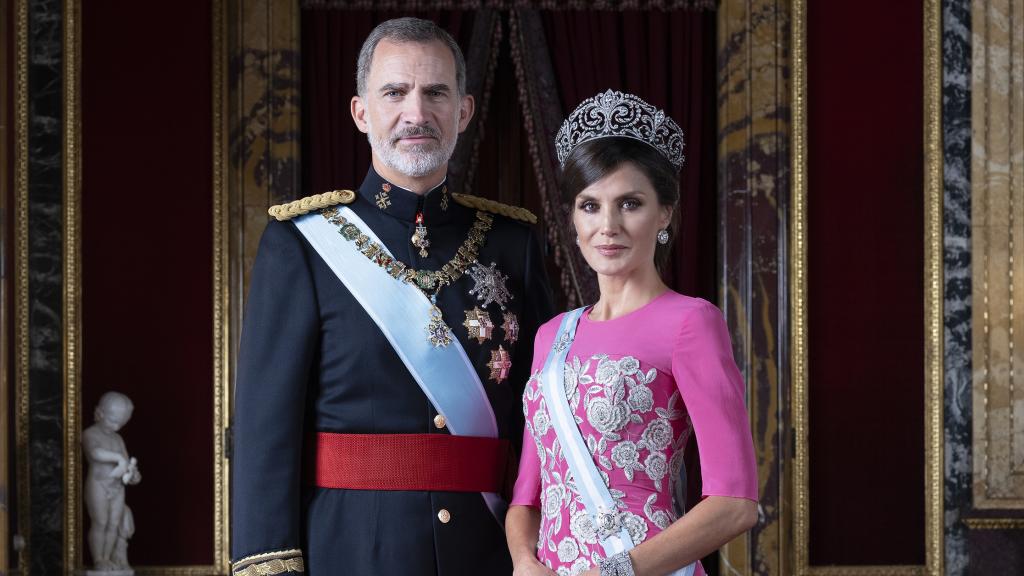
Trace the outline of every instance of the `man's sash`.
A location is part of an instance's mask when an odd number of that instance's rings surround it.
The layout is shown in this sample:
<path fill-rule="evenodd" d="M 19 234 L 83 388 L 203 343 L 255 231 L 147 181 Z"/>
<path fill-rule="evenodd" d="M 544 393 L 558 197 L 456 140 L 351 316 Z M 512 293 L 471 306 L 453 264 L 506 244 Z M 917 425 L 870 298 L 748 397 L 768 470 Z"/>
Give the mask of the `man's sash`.
<path fill-rule="evenodd" d="M 571 410 L 564 386 L 565 361 L 574 338 L 578 322 L 586 308 L 580 307 L 564 315 L 541 373 L 542 389 L 552 425 L 587 511 L 593 520 L 601 544 L 607 557 L 632 548 L 636 545 L 631 538 L 608 488 L 596 466 Z M 670 576 L 692 576 L 697 566 L 693 563 L 675 572 Z"/>
<path fill-rule="evenodd" d="M 296 226 L 380 329 L 438 413 L 445 417 L 449 431 L 455 435 L 498 438 L 495 414 L 477 373 L 457 338 L 446 347 L 436 348 L 428 340 L 425 328 L 431 316 L 431 302 L 419 289 L 407 283 L 398 281 L 359 252 L 354 243 L 341 236 L 338 228 L 317 212 L 294 219 Z M 348 207 L 341 207 L 339 213 L 387 252 L 386 247 L 369 227 Z M 489 509 L 503 527 L 507 504 L 497 493 L 484 492 L 483 497 Z"/>

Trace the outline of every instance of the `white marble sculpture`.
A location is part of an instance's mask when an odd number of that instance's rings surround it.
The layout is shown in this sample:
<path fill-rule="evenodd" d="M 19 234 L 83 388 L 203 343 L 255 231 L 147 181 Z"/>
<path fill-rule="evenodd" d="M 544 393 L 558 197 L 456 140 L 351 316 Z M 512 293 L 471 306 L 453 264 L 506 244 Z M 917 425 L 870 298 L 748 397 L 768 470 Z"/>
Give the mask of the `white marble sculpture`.
<path fill-rule="evenodd" d="M 95 411 L 95 423 L 83 431 L 83 445 L 85 457 L 88 463 L 84 491 L 85 502 L 90 522 L 88 534 L 88 542 L 94 565 L 92 572 L 101 572 L 108 576 L 133 573 L 127 561 L 127 544 L 134 531 L 134 522 L 131 510 L 125 503 L 125 485 L 140 483 L 141 477 L 136 458 L 129 456 L 122 438 L 118 432 L 131 418 L 134 406 L 128 397 L 120 393 L 110 391 L 101 397 Z"/>

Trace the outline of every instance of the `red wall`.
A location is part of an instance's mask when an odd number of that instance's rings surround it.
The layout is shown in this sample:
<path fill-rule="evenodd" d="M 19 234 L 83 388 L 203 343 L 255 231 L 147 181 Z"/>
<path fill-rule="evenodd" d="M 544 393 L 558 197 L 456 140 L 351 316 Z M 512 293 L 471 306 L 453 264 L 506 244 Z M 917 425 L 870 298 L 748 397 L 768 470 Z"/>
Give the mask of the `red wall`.
<path fill-rule="evenodd" d="M 923 167 L 923 16 L 921 3 L 872 0 L 864 2 L 808 2 L 807 38 L 808 86 L 808 301 L 810 445 L 810 564 L 924 564 Z"/>
<path fill-rule="evenodd" d="M 207 565 L 213 563 L 212 302 L 212 10 L 210 1 L 160 4 L 108 0 L 82 3 L 82 163 L 83 425 L 91 424 L 95 402 L 105 390 L 123 391 L 135 401 L 135 415 L 122 432 L 130 452 L 139 458 L 142 483 L 127 490 L 127 500 L 134 513 L 137 531 L 129 546 L 129 561 L 135 565 Z"/>

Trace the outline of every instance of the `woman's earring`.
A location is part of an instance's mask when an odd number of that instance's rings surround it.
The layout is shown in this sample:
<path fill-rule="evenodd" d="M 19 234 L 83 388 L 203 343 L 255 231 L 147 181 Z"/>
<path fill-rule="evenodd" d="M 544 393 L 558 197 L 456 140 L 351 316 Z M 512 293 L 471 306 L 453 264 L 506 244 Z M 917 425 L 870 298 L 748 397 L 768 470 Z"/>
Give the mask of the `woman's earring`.
<path fill-rule="evenodd" d="M 578 234 L 575 239 L 575 242 L 578 247 L 580 243 L 580 242 Z"/>
<path fill-rule="evenodd" d="M 658 244 L 663 245 L 667 245 L 670 239 L 669 232 L 665 229 L 661 229 L 657 234 L 657 240 Z"/>

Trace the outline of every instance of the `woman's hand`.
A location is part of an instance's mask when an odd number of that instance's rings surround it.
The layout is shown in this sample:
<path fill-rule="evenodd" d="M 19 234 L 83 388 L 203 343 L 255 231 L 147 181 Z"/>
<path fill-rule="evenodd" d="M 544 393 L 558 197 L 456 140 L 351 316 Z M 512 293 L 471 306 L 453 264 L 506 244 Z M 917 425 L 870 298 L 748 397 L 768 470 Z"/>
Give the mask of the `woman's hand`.
<path fill-rule="evenodd" d="M 595 567 L 581 574 L 583 575 L 580 576 L 600 576 L 600 572 L 599 568 Z"/>
<path fill-rule="evenodd" d="M 513 572 L 513 576 L 558 576 L 555 572 L 551 570 L 535 558 L 522 559 L 515 567 Z"/>

